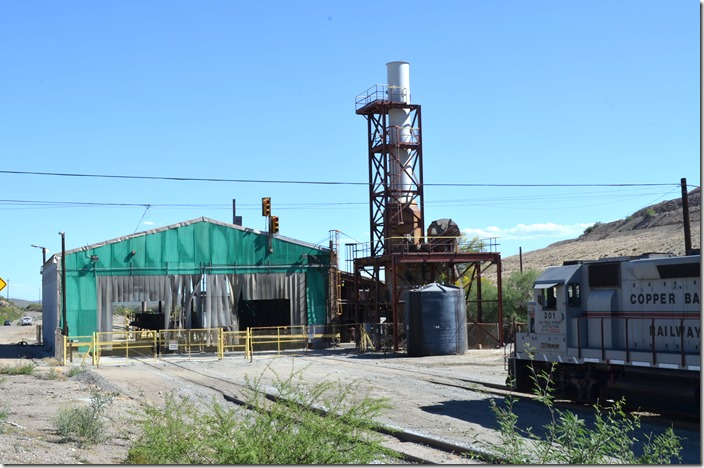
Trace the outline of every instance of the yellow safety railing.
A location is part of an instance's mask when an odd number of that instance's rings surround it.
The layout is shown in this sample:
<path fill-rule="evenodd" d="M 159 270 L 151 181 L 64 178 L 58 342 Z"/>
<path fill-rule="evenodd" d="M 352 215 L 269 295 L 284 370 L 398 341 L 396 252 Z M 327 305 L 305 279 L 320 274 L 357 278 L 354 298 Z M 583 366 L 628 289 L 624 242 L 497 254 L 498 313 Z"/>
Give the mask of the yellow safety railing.
<path fill-rule="evenodd" d="M 205 354 L 212 353 L 219 360 L 222 353 L 221 347 L 223 343 L 222 335 L 223 333 L 223 328 L 203 328 L 201 329 L 173 329 L 159 330 L 157 333 L 157 351 L 159 355 L 180 355 L 190 358 L 194 355 L 201 357 Z"/>
<path fill-rule="evenodd" d="M 286 327 L 281 326 L 279 327 L 254 327 L 248 329 L 250 336 L 250 350 L 253 354 L 255 350 L 262 351 L 276 351 L 279 355 L 282 350 L 288 350 L 305 349 L 308 341 L 308 337 L 303 326 Z"/>
<path fill-rule="evenodd" d="M 301 325 L 299 326 L 263 327 L 258 327 L 248 328 L 248 333 L 250 333 L 250 351 L 252 354 L 256 351 L 276 351 L 277 355 L 284 351 L 307 350 L 309 346 L 316 340 L 327 339 L 334 343 L 339 343 L 340 339 L 340 332 L 326 333 L 325 326 L 321 325 Z"/>
<path fill-rule="evenodd" d="M 244 331 L 223 331 L 220 335 L 220 340 L 218 358 L 223 360 L 225 351 L 243 351 L 245 359 L 251 358 L 250 349 L 251 351 L 251 339 L 250 328 Z"/>
<path fill-rule="evenodd" d="M 93 334 L 86 336 L 63 336 L 63 354 L 62 352 L 63 361 L 62 365 L 66 365 L 67 361 L 72 362 L 74 354 L 82 357 L 81 366 L 85 364 L 86 358 L 90 355 L 92 364 L 95 365 L 95 356 L 93 351 L 95 348 L 95 343 Z"/>
<path fill-rule="evenodd" d="M 122 356 L 126 359 L 140 357 L 152 357 L 156 360 L 158 351 L 157 340 L 157 332 L 149 330 L 116 330 L 108 332 L 94 332 L 95 354 L 95 363 L 98 367 L 102 356 L 118 357 Z"/>
<path fill-rule="evenodd" d="M 222 328 L 147 330 L 115 330 L 107 332 L 95 332 L 90 336 L 75 336 L 63 337 L 63 366 L 69 359 L 72 363 L 74 355 L 83 356 L 82 366 L 90 355 L 93 365 L 100 366 L 102 357 L 151 358 L 156 360 L 167 355 L 184 356 L 190 358 L 194 355 L 201 357 L 210 353 L 218 359 L 223 359 L 226 352 L 243 352 L 245 359 L 252 359 L 254 353 L 275 351 L 277 355 L 289 351 L 307 351 L 311 346 L 315 347 L 321 340 L 324 347 L 339 345 L 341 336 L 338 328 L 324 325 L 301 325 L 297 326 L 259 327 L 248 328 L 243 331 L 227 331 Z M 367 334 L 358 325 L 344 326 L 356 329 L 350 335 L 360 333 L 362 350 L 367 350 L 373 347 Z"/>

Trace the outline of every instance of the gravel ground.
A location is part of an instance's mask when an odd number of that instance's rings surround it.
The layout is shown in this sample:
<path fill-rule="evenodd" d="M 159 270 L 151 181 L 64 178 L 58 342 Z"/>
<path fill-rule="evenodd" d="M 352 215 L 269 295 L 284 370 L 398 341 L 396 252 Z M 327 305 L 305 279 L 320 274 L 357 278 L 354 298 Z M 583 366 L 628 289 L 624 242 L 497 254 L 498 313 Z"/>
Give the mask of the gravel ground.
<path fill-rule="evenodd" d="M 6 357 L 14 350 L 27 356 L 40 348 L 31 345 L 22 347 L 2 345 L 0 366 L 9 367 L 28 362 L 38 364 L 33 375 L 0 376 L 0 407 L 8 414 L 0 436 L 0 459 L 3 464 L 116 464 L 125 459 L 130 443 L 135 437 L 133 421 L 145 403 L 161 404 L 166 393 L 172 391 L 206 403 L 213 398 L 224 403 L 221 391 L 237 396 L 237 386 L 261 375 L 265 384 L 277 374 L 283 377 L 299 371 L 306 380 L 312 382 L 328 379 L 343 382 L 355 382 L 361 391 L 368 391 L 374 396 L 388 399 L 392 406 L 381 418 L 379 422 L 469 446 L 477 446 L 478 441 L 496 441 L 496 423 L 489 409 L 489 396 L 458 387 L 427 382 L 428 377 L 467 386 L 466 379 L 502 384 L 506 378 L 503 350 L 471 350 L 464 355 L 413 358 L 339 352 L 324 356 L 304 355 L 285 357 L 257 355 L 251 363 L 240 356 L 229 356 L 220 362 L 212 358 L 184 360 L 170 357 L 161 361 L 127 362 L 123 358 L 102 359 L 100 368 L 92 367 L 75 377 L 67 377 L 71 366 L 61 367 L 53 358 L 39 357 L 20 359 Z M 95 390 L 113 395 L 106 414 L 106 441 L 83 447 L 74 442 L 63 442 L 54 430 L 54 417 L 61 408 L 76 405 L 88 405 Z M 531 404 L 520 404 L 517 409 L 524 424 L 538 427 L 544 423 L 546 415 Z M 686 431 L 681 434 L 687 437 L 685 454 L 687 463 L 700 463 L 700 432 Z M 19 335 L 32 333 L 31 327 L 6 327 L 0 330 L 0 343 L 17 343 Z M 447 464 L 470 463 L 458 457 L 430 451 L 416 454 Z M 404 444 L 394 442 L 396 448 L 402 449 Z"/>

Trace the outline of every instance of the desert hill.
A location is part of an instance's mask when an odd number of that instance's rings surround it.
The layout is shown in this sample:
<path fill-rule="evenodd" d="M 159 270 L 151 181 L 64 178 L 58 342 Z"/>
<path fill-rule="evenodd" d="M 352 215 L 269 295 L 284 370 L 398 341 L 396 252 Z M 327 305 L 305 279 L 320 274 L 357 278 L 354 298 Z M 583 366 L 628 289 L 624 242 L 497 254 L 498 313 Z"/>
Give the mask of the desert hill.
<path fill-rule="evenodd" d="M 523 270 L 542 270 L 549 266 L 561 265 L 566 260 L 589 260 L 615 256 L 635 256 L 647 253 L 671 253 L 679 255 L 685 254 L 685 248 L 682 205 L 681 197 L 649 206 L 634 213 L 625 219 L 603 224 L 598 223 L 586 230 L 584 234 L 575 239 L 562 241 L 550 245 L 545 248 L 523 253 Z M 689 215 L 692 244 L 692 248 L 699 249 L 701 245 L 701 229 L 700 188 L 688 192 Z M 520 260 L 518 255 L 502 258 L 502 274 L 504 278 L 520 268 Z"/>

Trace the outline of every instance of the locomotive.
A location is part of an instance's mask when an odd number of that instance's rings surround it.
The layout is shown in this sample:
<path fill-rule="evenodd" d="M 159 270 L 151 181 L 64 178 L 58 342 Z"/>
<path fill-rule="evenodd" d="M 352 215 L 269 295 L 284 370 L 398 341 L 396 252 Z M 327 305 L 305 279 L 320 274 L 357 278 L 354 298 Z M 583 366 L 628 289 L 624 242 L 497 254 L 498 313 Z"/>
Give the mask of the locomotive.
<path fill-rule="evenodd" d="M 647 254 L 636 257 L 617 257 L 586 261 L 572 261 L 545 270 L 534 283 L 533 301 L 529 302 L 526 329 L 516 333 L 515 346 L 509 358 L 509 378 L 514 389 L 521 392 L 529 392 L 534 386 L 534 376 L 549 371 L 556 395 L 576 401 L 591 402 L 625 399 L 627 407 L 698 417 L 700 412 L 701 311 L 700 254 L 693 255 Z"/>

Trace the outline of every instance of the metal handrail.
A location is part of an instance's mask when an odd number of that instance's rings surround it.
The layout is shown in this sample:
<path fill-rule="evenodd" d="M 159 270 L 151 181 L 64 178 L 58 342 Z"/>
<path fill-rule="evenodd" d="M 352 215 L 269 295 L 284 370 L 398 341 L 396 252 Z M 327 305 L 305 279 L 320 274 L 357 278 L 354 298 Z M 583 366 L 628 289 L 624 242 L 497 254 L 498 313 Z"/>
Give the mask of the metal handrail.
<path fill-rule="evenodd" d="M 650 364 L 655 365 L 658 363 L 657 352 L 668 352 L 664 350 L 658 351 L 656 345 L 655 318 L 612 317 L 610 321 L 623 321 L 624 326 L 623 335 L 626 344 L 617 348 L 611 347 L 607 350 L 620 351 L 625 351 L 625 362 L 630 363 L 633 350 L 630 345 L 629 325 L 639 320 L 646 321 L 650 321 L 650 329 L 654 331 L 651 335 L 651 352 L 652 356 Z M 583 350 L 592 349 L 596 349 L 594 347 L 584 346 L 582 342 L 582 332 L 583 326 L 582 322 L 589 323 L 590 320 L 599 320 L 600 343 L 597 345 L 602 357 L 602 361 L 606 361 L 606 351 L 604 327 L 604 317 L 576 317 L 577 331 L 576 335 L 577 343 L 577 356 L 580 360 L 583 354 Z M 686 367 L 686 355 L 694 355 L 697 353 L 687 353 L 685 349 L 685 334 L 684 330 L 685 318 L 679 318 L 680 323 L 679 327 L 682 331 L 680 335 L 680 348 L 679 353 L 682 367 Z M 669 320 L 664 317 L 660 320 Z"/>

